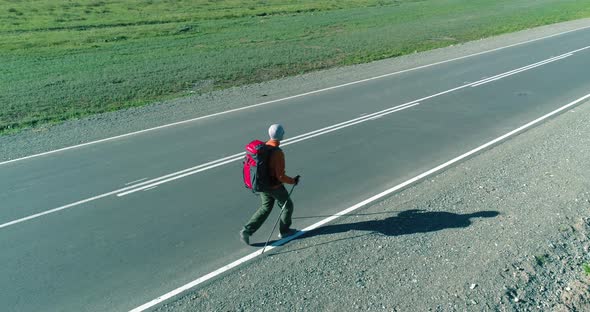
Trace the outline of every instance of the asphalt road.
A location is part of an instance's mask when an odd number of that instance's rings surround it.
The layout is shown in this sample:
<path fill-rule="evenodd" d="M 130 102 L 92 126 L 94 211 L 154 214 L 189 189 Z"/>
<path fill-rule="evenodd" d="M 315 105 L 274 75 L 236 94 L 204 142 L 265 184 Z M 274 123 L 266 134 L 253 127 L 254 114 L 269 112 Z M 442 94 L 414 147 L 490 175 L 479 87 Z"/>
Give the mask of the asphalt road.
<path fill-rule="evenodd" d="M 270 104 L 225 114 L 155 131 L 52 154 L 0 165 L 0 201 L 3 207 L 0 211 L 0 301 L 5 311 L 120 311 L 132 309 L 252 252 L 257 248 L 243 245 L 236 235 L 260 202 L 242 186 L 239 157 L 244 145 L 253 139 L 266 139 L 266 129 L 270 123 L 281 122 L 286 130 L 285 150 L 288 174 L 302 174 L 302 182 L 293 195 L 295 204 L 294 227 L 302 228 L 315 222 L 319 216 L 329 216 L 421 173 L 590 93 L 590 30 L 586 29 L 497 51 Z M 274 213 L 268 222 L 250 241 L 260 243 L 265 240 L 276 217 Z M 175 173 L 194 167 L 181 177 Z M 168 174 L 174 180 L 157 179 Z"/>

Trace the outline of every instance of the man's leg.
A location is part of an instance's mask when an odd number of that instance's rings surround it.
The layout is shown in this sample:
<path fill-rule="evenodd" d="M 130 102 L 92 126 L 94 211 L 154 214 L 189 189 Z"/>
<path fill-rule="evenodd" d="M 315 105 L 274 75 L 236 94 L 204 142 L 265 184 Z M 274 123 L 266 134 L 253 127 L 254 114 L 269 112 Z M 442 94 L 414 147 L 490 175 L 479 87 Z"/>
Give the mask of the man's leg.
<path fill-rule="evenodd" d="M 244 227 L 244 232 L 249 235 L 251 235 L 258 230 L 267 218 L 271 212 L 275 202 L 275 198 L 271 194 L 263 192 L 264 193 L 260 193 L 260 196 L 262 204 L 250 219 Z"/>
<path fill-rule="evenodd" d="M 272 196 L 276 199 L 278 203 L 281 208 L 285 205 L 285 207 L 280 217 L 280 225 L 279 230 L 281 234 L 288 234 L 292 223 L 292 216 L 294 208 L 293 203 L 289 197 L 289 193 L 283 185 L 277 189 L 272 191 Z"/>

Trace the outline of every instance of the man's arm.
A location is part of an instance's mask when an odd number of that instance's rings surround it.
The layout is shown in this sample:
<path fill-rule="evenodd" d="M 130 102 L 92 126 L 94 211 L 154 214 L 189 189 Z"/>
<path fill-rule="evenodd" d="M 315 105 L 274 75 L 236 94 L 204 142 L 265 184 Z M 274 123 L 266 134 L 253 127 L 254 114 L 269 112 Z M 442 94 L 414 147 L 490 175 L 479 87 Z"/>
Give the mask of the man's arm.
<path fill-rule="evenodd" d="M 285 159 L 284 154 L 281 150 L 278 150 L 274 151 L 272 156 L 275 160 L 274 165 L 274 171 L 275 169 L 274 175 L 280 182 L 288 184 L 296 184 L 296 180 L 293 178 L 286 175 L 285 170 Z"/>

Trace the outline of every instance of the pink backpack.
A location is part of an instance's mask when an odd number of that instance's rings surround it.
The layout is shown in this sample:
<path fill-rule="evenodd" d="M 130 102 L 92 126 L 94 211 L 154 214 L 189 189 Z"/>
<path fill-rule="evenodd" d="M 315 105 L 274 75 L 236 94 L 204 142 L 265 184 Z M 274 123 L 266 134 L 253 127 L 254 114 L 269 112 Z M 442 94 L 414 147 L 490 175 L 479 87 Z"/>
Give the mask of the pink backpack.
<path fill-rule="evenodd" d="M 271 179 L 269 169 L 270 154 L 278 148 L 266 145 L 265 143 L 259 140 L 255 140 L 246 145 L 246 154 L 243 163 L 243 179 L 246 188 L 250 189 L 255 193 L 264 191 L 268 189 Z"/>

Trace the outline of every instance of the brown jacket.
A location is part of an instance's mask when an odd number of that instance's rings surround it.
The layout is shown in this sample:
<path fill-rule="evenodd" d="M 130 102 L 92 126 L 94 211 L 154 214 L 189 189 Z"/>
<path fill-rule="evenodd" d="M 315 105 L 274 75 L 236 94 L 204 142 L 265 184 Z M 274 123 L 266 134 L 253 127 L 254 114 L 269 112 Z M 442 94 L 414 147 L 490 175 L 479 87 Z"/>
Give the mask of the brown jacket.
<path fill-rule="evenodd" d="M 274 189 L 280 187 L 282 183 L 295 184 L 294 178 L 290 177 L 285 174 L 285 158 L 284 153 L 280 150 L 275 150 L 272 154 L 269 164 L 270 170 L 270 175 L 278 180 L 280 183 L 271 187 Z M 274 147 L 279 147 L 280 142 L 276 140 L 270 140 L 265 144 Z"/>

